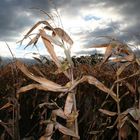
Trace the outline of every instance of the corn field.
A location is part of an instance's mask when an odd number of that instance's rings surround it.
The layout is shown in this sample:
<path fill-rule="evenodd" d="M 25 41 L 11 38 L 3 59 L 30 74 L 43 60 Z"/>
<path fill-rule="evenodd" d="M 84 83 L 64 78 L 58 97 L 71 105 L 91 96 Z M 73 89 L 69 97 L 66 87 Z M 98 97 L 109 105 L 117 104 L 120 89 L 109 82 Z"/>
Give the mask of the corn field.
<path fill-rule="evenodd" d="M 0 139 L 5 140 L 73 140 L 140 140 L 140 60 L 135 55 L 128 45 L 110 37 L 109 43 L 91 47 L 96 48 L 106 48 L 105 54 L 101 55 L 96 54 L 88 57 L 81 57 L 77 58 L 71 57 L 71 49 L 74 42 L 70 36 L 62 28 L 53 26 L 47 21 L 39 21 L 31 28 L 19 43 L 23 43 L 26 39 L 31 38 L 25 48 L 37 45 L 39 39 L 42 41 L 52 60 L 42 63 L 39 59 L 35 65 L 28 65 L 15 58 L 13 62 L 1 68 L 0 73 Z M 59 47 L 63 49 L 65 56 L 65 61 L 60 61 L 55 51 L 55 47 Z M 38 28 L 38 33 L 34 34 L 32 33 Z"/>

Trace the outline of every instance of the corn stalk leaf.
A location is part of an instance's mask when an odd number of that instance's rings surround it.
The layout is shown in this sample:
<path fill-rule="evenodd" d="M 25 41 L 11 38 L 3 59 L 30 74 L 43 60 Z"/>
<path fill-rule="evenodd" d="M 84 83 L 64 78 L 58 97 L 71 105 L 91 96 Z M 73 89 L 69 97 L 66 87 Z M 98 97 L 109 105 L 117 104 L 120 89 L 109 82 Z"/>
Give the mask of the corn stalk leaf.
<path fill-rule="evenodd" d="M 66 135 L 68 135 L 76 138 L 79 139 L 79 136 L 73 131 L 65 127 L 57 122 L 56 123 L 55 128 L 57 129 L 62 133 Z"/>
<path fill-rule="evenodd" d="M 131 62 L 135 59 L 135 55 L 133 53 L 131 54 L 120 58 L 112 59 L 112 62 L 117 62 L 126 61 Z"/>
<path fill-rule="evenodd" d="M 51 25 L 46 21 L 40 21 L 36 23 L 27 33 L 22 40 L 17 43 L 21 42 L 22 45 L 23 40 L 27 38 L 33 30 L 39 26 L 41 24 L 43 24 L 47 26 L 51 29 L 53 29 Z"/>
<path fill-rule="evenodd" d="M 52 35 L 55 36 L 55 35 L 59 36 L 62 40 L 66 42 L 70 45 L 73 45 L 73 41 L 70 37 L 63 29 L 59 28 L 54 28 L 53 31 Z"/>
<path fill-rule="evenodd" d="M 56 83 L 47 79 L 40 77 L 36 76 L 29 72 L 27 68 L 26 68 L 24 64 L 19 61 L 17 61 L 16 64 L 19 69 L 28 77 L 33 80 L 41 84 L 42 85 L 40 86 L 42 90 L 44 87 L 44 90 L 48 89 L 48 90 L 56 92 L 60 91 L 65 92 L 63 91 L 67 91 L 67 89 Z M 40 87 L 37 85 L 33 85 L 33 84 L 27 87 L 30 89 L 35 86 L 36 87 Z"/>
<path fill-rule="evenodd" d="M 47 37 L 47 35 L 44 30 L 40 30 L 40 34 L 45 46 L 47 49 L 52 59 L 59 69 L 62 70 L 62 65 L 59 60 L 54 50 L 54 47 L 53 46 Z M 65 71 L 63 72 L 70 80 L 70 78 L 69 74 Z"/>
<path fill-rule="evenodd" d="M 74 124 L 73 123 L 77 118 L 79 114 L 79 111 L 72 111 L 71 114 L 70 113 L 67 120 L 67 124 L 68 123 Z"/>
<path fill-rule="evenodd" d="M 31 32 L 41 24 L 43 24 L 47 26 L 52 29 L 53 29 L 51 25 L 46 21 L 40 21 L 36 23 L 27 33 L 23 39 L 26 39 Z"/>
<path fill-rule="evenodd" d="M 126 116 L 126 115 L 130 114 L 135 120 L 139 120 L 140 118 L 140 110 L 137 108 L 128 108 L 128 109 L 121 113 L 121 114 Z"/>
<path fill-rule="evenodd" d="M 55 109 L 57 110 L 53 110 L 52 113 L 53 114 L 60 117 L 64 119 L 67 119 L 67 117 L 62 109 Z"/>
<path fill-rule="evenodd" d="M 118 129 L 123 127 L 125 123 L 128 119 L 128 116 L 123 117 L 125 116 L 120 117 L 122 116 L 119 117 L 118 115 L 118 120 L 119 124 L 118 122 L 117 127 Z"/>
<path fill-rule="evenodd" d="M 37 45 L 36 44 L 40 36 L 40 34 L 37 34 L 36 36 L 31 39 L 29 43 L 28 43 L 24 49 L 33 44 L 33 45 Z"/>
<path fill-rule="evenodd" d="M 19 93 L 20 94 L 28 91 L 34 89 L 42 90 L 46 91 L 50 91 L 49 90 L 46 86 L 39 84 L 29 84 L 29 85 L 22 87 L 21 88 L 17 90 L 17 97 Z"/>
<path fill-rule="evenodd" d="M 73 99 L 73 94 L 72 93 L 68 93 L 65 104 L 64 110 L 64 114 L 67 116 L 69 116 L 71 114 L 74 102 Z"/>
<path fill-rule="evenodd" d="M 108 88 L 102 83 L 94 77 L 92 76 L 83 76 L 82 78 L 74 83 L 69 90 L 70 91 L 74 88 L 80 83 L 87 82 L 90 84 L 94 85 L 98 88 L 106 93 L 108 93 L 117 103 L 119 100 L 116 95 L 112 90 Z"/>
<path fill-rule="evenodd" d="M 111 116 L 116 116 L 117 114 L 117 112 L 113 112 L 105 109 L 99 109 L 99 111 L 106 115 Z"/>
<path fill-rule="evenodd" d="M 47 35 L 44 30 L 40 30 L 40 34 L 44 44 L 47 49 L 49 53 L 52 58 L 53 62 L 54 61 L 58 68 L 61 68 L 61 64 L 54 50 L 54 47 L 51 43 L 47 37 Z"/>
<path fill-rule="evenodd" d="M 45 38 L 46 38 L 52 43 L 53 43 L 58 46 L 62 47 L 63 46 L 62 42 L 61 42 L 55 38 L 47 34 L 46 33 Z"/>

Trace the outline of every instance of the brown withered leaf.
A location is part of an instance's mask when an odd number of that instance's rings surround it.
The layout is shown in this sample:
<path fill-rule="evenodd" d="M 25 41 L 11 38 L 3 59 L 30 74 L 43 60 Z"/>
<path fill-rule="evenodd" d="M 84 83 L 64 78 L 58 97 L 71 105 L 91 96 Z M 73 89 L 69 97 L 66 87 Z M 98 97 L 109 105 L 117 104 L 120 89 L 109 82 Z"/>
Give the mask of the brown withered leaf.
<path fill-rule="evenodd" d="M 62 70 L 62 65 L 59 60 L 54 50 L 54 47 L 53 46 L 47 37 L 47 35 L 44 30 L 40 30 L 40 34 L 45 46 L 47 49 L 52 59 L 59 69 Z M 67 72 L 67 71 L 62 72 L 70 79 L 70 77 L 68 73 Z"/>
<path fill-rule="evenodd" d="M 60 117 L 64 119 L 67 119 L 67 117 L 62 109 L 55 109 L 57 110 L 53 110 L 52 113 L 53 114 Z"/>
<path fill-rule="evenodd" d="M 107 44 L 103 44 L 95 46 L 91 46 L 95 48 L 100 48 L 105 47 L 106 49 L 104 56 L 104 58 L 102 62 L 103 65 L 109 58 L 112 54 L 113 49 L 113 45 L 109 43 Z"/>
<path fill-rule="evenodd" d="M 112 59 L 111 61 L 114 62 L 119 62 L 123 61 L 132 62 L 134 60 L 135 56 L 133 53 L 132 54 L 119 58 Z"/>
<path fill-rule="evenodd" d="M 72 93 L 68 93 L 65 104 L 64 109 L 64 113 L 67 117 L 68 116 L 71 114 L 74 102 L 73 99 L 73 94 Z"/>
<path fill-rule="evenodd" d="M 21 88 L 17 90 L 17 96 L 18 98 L 19 94 L 26 92 L 30 90 L 35 89 L 47 91 L 49 91 L 49 90 L 46 86 L 39 84 L 29 84 L 29 85 L 22 87 Z"/>
<path fill-rule="evenodd" d="M 82 78 L 74 83 L 69 90 L 70 91 L 76 87 L 79 83 L 88 82 L 90 84 L 94 85 L 98 88 L 106 93 L 108 93 L 117 103 L 119 100 L 116 95 L 112 90 L 108 88 L 102 83 L 94 77 L 92 76 L 83 76 Z"/>
<path fill-rule="evenodd" d="M 40 21 L 38 22 L 29 30 L 21 41 L 17 42 L 17 43 L 21 42 L 22 45 L 23 40 L 27 38 L 33 30 L 37 28 L 40 24 L 43 24 L 47 26 L 51 29 L 53 29 L 51 25 L 46 21 Z"/>
<path fill-rule="evenodd" d="M 54 61 L 58 68 L 61 68 L 61 64 L 54 50 L 54 47 L 51 43 L 47 37 L 47 35 L 45 31 L 44 30 L 40 30 L 40 34 L 44 44 L 48 51 L 53 61 Z"/>
<path fill-rule="evenodd" d="M 59 28 L 54 28 L 53 31 L 52 35 L 54 36 L 57 35 L 64 41 L 71 45 L 73 45 L 73 41 L 70 37 L 63 29 Z"/>
<path fill-rule="evenodd" d="M 72 111 L 71 115 L 70 113 L 67 120 L 68 123 L 73 123 L 77 118 L 79 114 L 79 111 Z"/>
<path fill-rule="evenodd" d="M 117 112 L 113 112 L 105 109 L 99 109 L 99 111 L 106 115 L 111 116 L 116 116 L 117 114 Z"/>
<path fill-rule="evenodd" d="M 57 122 L 56 121 L 55 129 L 57 129 L 62 133 L 66 135 L 68 135 L 74 137 L 78 139 L 80 138 L 75 132 L 65 127 Z"/>
<path fill-rule="evenodd" d="M 124 57 L 125 60 L 129 62 L 133 61 L 135 58 L 135 57 L 134 53 L 130 53 L 130 54 Z"/>
<path fill-rule="evenodd" d="M 40 36 L 40 34 L 37 34 L 36 36 L 31 39 L 29 43 L 28 43 L 24 49 L 33 44 L 33 45 L 37 45 L 36 44 Z"/>
<path fill-rule="evenodd" d="M 58 46 L 62 47 L 63 43 L 62 45 L 62 42 L 61 42 L 57 39 L 47 34 L 46 33 L 45 38 L 46 38 L 52 43 Z"/>
<path fill-rule="evenodd" d="M 41 84 L 41 86 L 39 87 L 39 86 L 35 84 L 31 84 L 30 86 L 26 87 L 26 88 L 30 89 L 34 87 L 39 88 L 40 88 L 43 90 L 44 87 L 44 90 L 48 89 L 48 90 L 56 92 L 60 91 L 63 92 L 67 91 L 68 90 L 64 87 L 63 87 L 60 85 L 56 83 L 45 78 L 33 75 L 32 73 L 28 71 L 28 70 L 25 66 L 24 64 L 19 61 L 16 61 L 16 64 L 19 69 L 28 77 L 33 80 Z"/>
<path fill-rule="evenodd" d="M 128 116 L 125 116 L 125 118 L 122 114 L 121 116 L 118 116 L 118 120 L 117 127 L 118 129 L 122 128 L 128 119 Z"/>

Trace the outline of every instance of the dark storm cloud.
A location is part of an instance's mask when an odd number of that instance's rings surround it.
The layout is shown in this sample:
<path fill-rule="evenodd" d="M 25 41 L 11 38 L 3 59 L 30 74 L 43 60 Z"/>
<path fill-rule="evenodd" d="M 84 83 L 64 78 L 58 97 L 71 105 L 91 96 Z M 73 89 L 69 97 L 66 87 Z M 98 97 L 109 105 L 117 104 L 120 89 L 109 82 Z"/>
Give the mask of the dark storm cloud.
<path fill-rule="evenodd" d="M 35 21 L 36 15 L 33 13 L 37 13 L 32 9 L 29 8 L 36 7 L 42 9 L 48 9 L 49 11 L 49 5 L 47 1 L 45 0 L 1 0 L 0 3 L 0 41 L 11 41 L 14 39 L 19 36 L 19 34 L 28 26 L 32 26 L 30 25 L 34 24 L 34 19 Z"/>
<path fill-rule="evenodd" d="M 39 16 L 39 14 L 34 10 L 29 8 L 36 7 L 45 10 L 48 12 L 55 6 L 61 10 L 61 14 L 65 14 L 69 16 L 76 16 L 81 13 L 80 12 L 81 9 L 88 9 L 89 7 L 96 8 L 100 8 L 102 11 L 102 7 L 107 9 L 110 8 L 114 9 L 117 13 L 119 13 L 122 18 L 123 16 L 123 21 L 120 22 L 119 17 L 118 18 L 118 22 L 114 23 L 113 24 L 117 30 L 117 27 L 119 30 L 119 25 L 122 24 L 128 24 L 128 26 L 124 27 L 123 30 L 126 31 L 133 33 L 139 33 L 140 29 L 139 18 L 140 20 L 140 1 L 138 0 L 86 0 L 36 0 L 1 0 L 0 3 L 0 41 L 7 41 L 15 39 L 19 36 L 21 32 L 25 30 L 27 26 L 30 26 L 34 24 Z M 108 27 L 106 27 L 103 29 L 98 28 L 88 34 L 87 32 L 87 38 L 84 39 L 86 39 L 92 36 L 104 35 L 108 35 L 113 33 L 114 31 L 112 27 L 112 23 L 108 23 Z M 122 33 L 121 32 L 120 37 L 124 37 L 125 40 L 128 37 L 124 34 L 126 33 Z M 92 39 L 86 44 L 88 44 L 92 43 Z M 52 5 L 53 2 L 54 5 Z"/>

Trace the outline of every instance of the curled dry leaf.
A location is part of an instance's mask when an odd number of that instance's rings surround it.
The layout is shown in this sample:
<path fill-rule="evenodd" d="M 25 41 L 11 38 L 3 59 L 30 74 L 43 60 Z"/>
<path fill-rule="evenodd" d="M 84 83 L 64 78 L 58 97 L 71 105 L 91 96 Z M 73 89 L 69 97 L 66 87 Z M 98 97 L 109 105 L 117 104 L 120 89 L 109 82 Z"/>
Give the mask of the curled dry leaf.
<path fill-rule="evenodd" d="M 66 135 L 68 135 L 74 137 L 78 139 L 80 138 L 75 132 L 65 127 L 57 122 L 56 123 L 55 128 L 57 129 L 62 133 Z"/>
<path fill-rule="evenodd" d="M 124 57 L 125 60 L 129 62 L 133 61 L 135 58 L 135 57 L 134 53 L 130 53 L 130 54 Z"/>
<path fill-rule="evenodd" d="M 112 90 L 108 88 L 102 83 L 94 77 L 92 76 L 83 76 L 82 78 L 74 83 L 69 90 L 70 91 L 74 88 L 80 83 L 87 82 L 90 84 L 94 85 L 98 88 L 106 93 L 108 93 L 117 103 L 119 100 L 116 95 Z"/>
<path fill-rule="evenodd" d="M 64 41 L 71 45 L 73 45 L 73 41 L 70 37 L 63 29 L 59 28 L 54 28 L 53 31 L 52 35 L 54 36 L 57 35 L 58 36 Z"/>
<path fill-rule="evenodd" d="M 36 36 L 32 38 L 30 42 L 27 44 L 25 48 L 33 44 L 33 45 L 37 45 L 36 44 L 40 36 L 40 34 L 37 34 Z"/>
<path fill-rule="evenodd" d="M 53 114 L 60 117 L 64 119 L 67 119 L 67 117 L 62 109 L 55 109 L 57 110 L 53 110 L 52 113 Z"/>
<path fill-rule="evenodd" d="M 137 108 L 130 108 L 128 109 L 120 114 L 122 114 L 122 116 L 125 116 L 129 114 L 136 120 L 139 120 L 140 118 L 140 110 Z"/>
<path fill-rule="evenodd" d="M 95 48 L 100 48 L 105 47 L 106 49 L 103 61 L 102 62 L 103 65 L 109 58 L 112 54 L 118 55 L 117 56 L 121 54 L 123 54 L 127 55 L 120 58 L 116 58 L 111 60 L 113 62 L 119 62 L 124 60 L 130 62 L 134 60 L 135 58 L 135 56 L 131 49 L 125 44 L 122 43 L 117 41 L 112 41 L 111 43 L 107 44 L 103 44 L 96 46 L 91 46 Z"/>
<path fill-rule="evenodd" d="M 117 114 L 117 112 L 107 111 L 109 110 L 103 109 L 99 109 L 99 111 L 106 115 L 111 116 L 116 116 Z"/>
<path fill-rule="evenodd" d="M 46 21 L 40 21 L 36 23 L 27 33 L 23 39 L 26 39 L 31 32 L 41 24 L 43 24 L 47 26 L 51 29 L 53 29 L 51 25 Z"/>
<path fill-rule="evenodd" d="M 29 84 L 29 85 L 22 87 L 19 89 L 18 88 L 17 95 L 18 98 L 19 94 L 26 92 L 30 90 L 35 89 L 47 91 L 49 90 L 46 86 L 39 84 Z"/>
<path fill-rule="evenodd" d="M 53 29 L 51 25 L 46 21 L 40 21 L 36 23 L 27 33 L 21 41 L 17 42 L 18 44 L 20 42 L 22 45 L 23 40 L 27 38 L 33 30 L 39 26 L 41 24 L 43 24 L 47 26 L 51 29 Z"/>
<path fill-rule="evenodd" d="M 57 66 L 61 71 L 62 67 L 62 66 L 54 50 L 54 47 L 53 46 L 47 37 L 47 35 L 44 30 L 40 30 L 40 34 L 45 46 L 47 49 L 52 58 L 52 59 Z M 65 71 L 64 70 L 64 74 L 70 79 L 70 78 L 69 74 Z"/>
<path fill-rule="evenodd" d="M 61 42 L 55 38 L 47 34 L 44 36 L 44 37 L 48 39 L 50 42 L 58 46 L 62 47 L 63 46 L 62 42 Z"/>
<path fill-rule="evenodd" d="M 16 61 L 16 64 L 19 69 L 28 77 L 33 80 L 41 84 L 40 86 L 36 84 L 32 84 L 26 87 L 28 90 L 29 90 L 35 87 L 35 88 L 39 88 L 43 90 L 48 90 L 56 92 L 60 92 L 59 91 L 63 92 L 67 91 L 67 89 L 56 83 L 44 78 L 36 76 L 29 72 L 27 68 L 26 68 L 24 64 L 19 61 Z M 26 88 L 22 89 L 22 91 L 26 90 L 24 89 Z"/>
<path fill-rule="evenodd" d="M 47 49 L 52 58 L 53 62 L 54 61 L 58 68 L 61 68 L 61 64 L 54 50 L 54 47 L 53 46 L 47 37 L 47 35 L 44 30 L 40 30 L 40 34 L 45 46 Z"/>
<path fill-rule="evenodd" d="M 133 53 L 131 54 L 130 54 L 126 56 L 119 58 L 112 59 L 112 62 L 118 62 L 125 61 L 132 62 L 134 60 L 135 56 Z"/>

